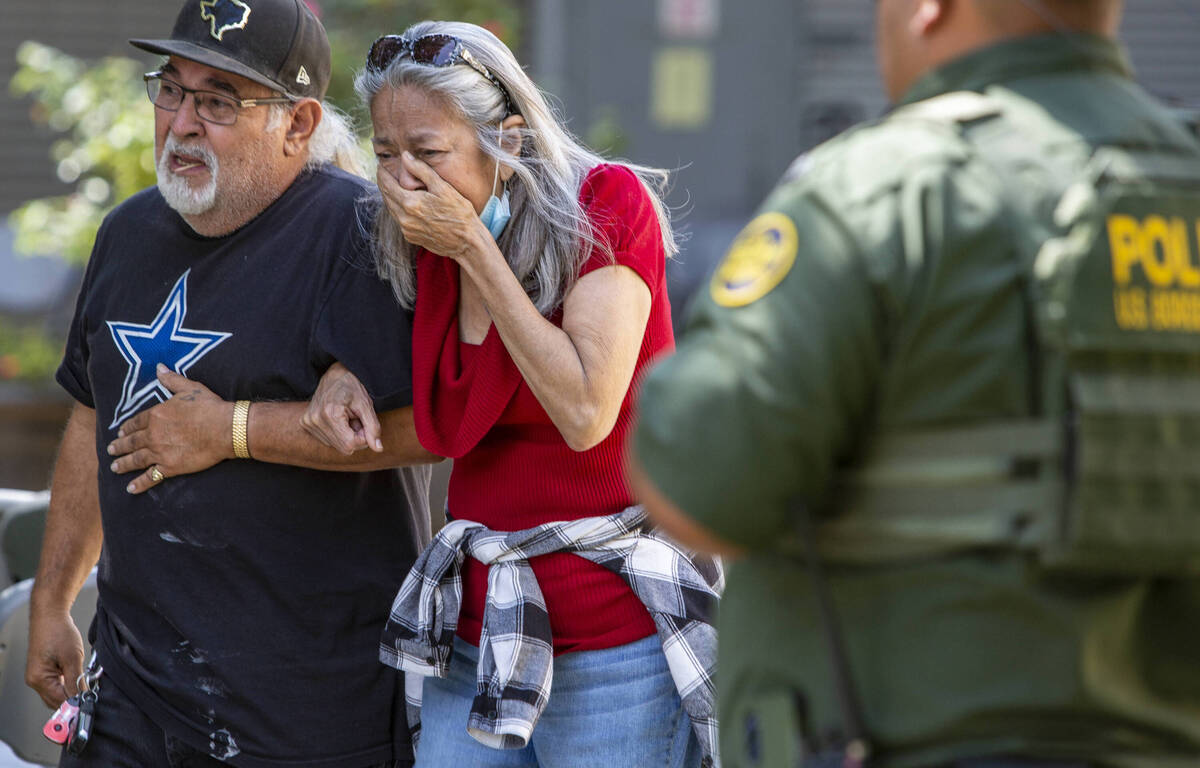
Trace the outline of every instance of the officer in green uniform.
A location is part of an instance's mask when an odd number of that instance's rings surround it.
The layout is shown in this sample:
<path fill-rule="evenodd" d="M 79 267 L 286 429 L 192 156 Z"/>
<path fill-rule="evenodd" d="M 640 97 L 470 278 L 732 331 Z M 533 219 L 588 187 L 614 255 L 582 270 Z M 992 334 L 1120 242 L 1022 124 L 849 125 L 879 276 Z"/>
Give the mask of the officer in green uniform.
<path fill-rule="evenodd" d="M 884 79 L 897 108 L 879 121 L 855 128 L 798 160 L 739 237 L 691 312 L 677 351 L 644 382 L 633 452 L 633 482 L 661 525 L 696 548 L 735 553 L 721 609 L 718 683 L 723 763 L 728 768 L 865 762 L 890 768 L 941 766 L 1097 766 L 1175 768 L 1200 766 L 1200 147 L 1181 121 L 1137 86 L 1115 41 L 1121 0 L 877 0 L 878 44 Z"/>

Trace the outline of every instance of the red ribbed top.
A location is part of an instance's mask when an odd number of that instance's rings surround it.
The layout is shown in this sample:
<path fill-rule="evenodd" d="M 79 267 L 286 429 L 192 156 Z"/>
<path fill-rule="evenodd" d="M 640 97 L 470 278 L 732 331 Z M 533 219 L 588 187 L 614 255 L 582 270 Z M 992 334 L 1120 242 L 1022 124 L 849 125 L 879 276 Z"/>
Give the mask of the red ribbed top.
<path fill-rule="evenodd" d="M 417 255 L 418 286 L 413 337 L 414 413 L 419 440 L 429 451 L 455 459 L 448 492 L 448 507 L 452 517 L 480 522 L 495 530 L 520 530 L 549 522 L 614 513 L 635 502 L 623 476 L 623 447 L 633 419 L 635 386 L 654 357 L 674 350 L 661 233 L 651 201 L 635 175 L 623 166 L 599 165 L 586 178 L 579 198 L 603 242 L 612 243 L 616 263 L 633 269 L 652 291 L 651 311 L 630 390 L 623 403 L 614 429 L 600 444 L 582 453 L 571 450 L 522 378 L 493 326 L 480 346 L 460 343 L 457 323 L 458 267 L 454 262 L 423 251 Z M 656 627 L 642 604 L 617 575 L 572 554 L 554 554 L 530 561 L 547 602 L 556 653 L 614 647 L 652 635 Z M 457 634 L 478 645 L 487 581 L 487 567 L 468 557 L 463 570 L 464 600 Z M 580 269 L 580 276 L 613 263 L 599 251 Z M 561 325 L 560 311 L 549 319 Z"/>

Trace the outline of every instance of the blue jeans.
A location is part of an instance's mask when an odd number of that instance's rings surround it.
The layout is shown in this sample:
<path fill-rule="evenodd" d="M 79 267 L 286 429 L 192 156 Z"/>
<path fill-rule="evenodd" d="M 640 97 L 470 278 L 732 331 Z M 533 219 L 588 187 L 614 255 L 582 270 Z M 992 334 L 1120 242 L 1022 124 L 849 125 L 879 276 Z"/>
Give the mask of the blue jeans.
<path fill-rule="evenodd" d="M 476 692 L 478 649 L 456 637 L 448 677 L 424 679 L 422 725 L 416 760 L 417 768 L 474 767 L 487 768 L 685 768 L 700 766 L 701 753 L 671 676 L 657 635 L 642 640 L 614 648 L 565 654 L 554 659 L 552 684 L 547 706 L 535 727 L 530 743 L 522 749 L 504 750 L 490 748 L 474 740 L 466 729 L 471 702 Z"/>

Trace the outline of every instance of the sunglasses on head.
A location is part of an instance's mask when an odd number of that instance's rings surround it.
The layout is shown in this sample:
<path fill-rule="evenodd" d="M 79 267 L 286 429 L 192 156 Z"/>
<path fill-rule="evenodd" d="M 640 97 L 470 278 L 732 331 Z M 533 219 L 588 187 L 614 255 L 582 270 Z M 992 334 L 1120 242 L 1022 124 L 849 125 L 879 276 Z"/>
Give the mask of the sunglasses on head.
<path fill-rule="evenodd" d="M 416 63 L 440 68 L 462 63 L 472 68 L 496 86 L 505 100 L 507 116 L 516 113 L 508 92 L 499 79 L 474 57 L 459 38 L 444 34 L 430 34 L 413 39 L 397 35 L 386 35 L 377 39 L 370 48 L 367 58 L 367 68 L 376 71 L 383 71 L 395 60 L 407 55 Z"/>

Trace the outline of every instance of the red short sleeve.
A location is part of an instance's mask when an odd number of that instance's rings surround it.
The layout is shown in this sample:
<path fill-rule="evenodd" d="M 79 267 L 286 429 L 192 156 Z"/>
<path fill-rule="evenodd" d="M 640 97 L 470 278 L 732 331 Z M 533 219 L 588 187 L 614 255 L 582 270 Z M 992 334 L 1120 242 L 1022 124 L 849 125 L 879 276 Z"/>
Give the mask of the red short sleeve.
<path fill-rule="evenodd" d="M 617 264 L 631 268 L 643 279 L 654 298 L 664 284 L 665 256 L 659 222 L 648 192 L 636 175 L 624 166 L 601 164 L 592 169 L 581 188 L 580 202 L 588 213 L 599 240 L 611 246 L 612 256 L 602 249 L 596 249 L 580 270 L 580 277 L 600 268 Z"/>

